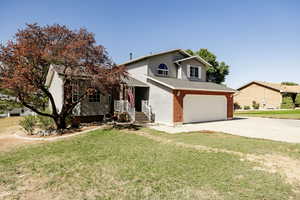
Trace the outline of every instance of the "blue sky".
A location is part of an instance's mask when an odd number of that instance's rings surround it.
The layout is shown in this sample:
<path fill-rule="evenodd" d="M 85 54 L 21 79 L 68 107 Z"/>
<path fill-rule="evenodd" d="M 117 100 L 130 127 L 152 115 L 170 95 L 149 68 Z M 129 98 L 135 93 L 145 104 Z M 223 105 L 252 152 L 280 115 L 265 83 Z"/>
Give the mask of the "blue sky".
<path fill-rule="evenodd" d="M 207 48 L 217 55 L 219 61 L 224 61 L 231 66 L 230 73 L 226 81 L 226 85 L 236 88 L 252 80 L 273 81 L 271 82 L 291 81 L 300 82 L 300 1 L 286 0 L 212 0 L 208 1 L 196 0 L 185 1 L 181 0 L 154 0 L 150 1 L 136 0 L 119 1 L 113 0 L 107 1 L 97 0 L 73 1 L 55 0 L 44 1 L 38 0 L 29 0 L 23 1 L 3 0 L 0 4 L 0 41 L 5 42 L 12 37 L 14 33 L 26 23 L 32 23 L 36 22 L 42 25 L 55 23 L 64 24 L 73 29 L 84 27 L 95 34 L 98 43 L 104 45 L 116 63 L 120 63 L 127 60 L 131 51 L 135 57 L 146 55 L 150 53 L 177 48 L 196 50 L 200 48 Z"/>

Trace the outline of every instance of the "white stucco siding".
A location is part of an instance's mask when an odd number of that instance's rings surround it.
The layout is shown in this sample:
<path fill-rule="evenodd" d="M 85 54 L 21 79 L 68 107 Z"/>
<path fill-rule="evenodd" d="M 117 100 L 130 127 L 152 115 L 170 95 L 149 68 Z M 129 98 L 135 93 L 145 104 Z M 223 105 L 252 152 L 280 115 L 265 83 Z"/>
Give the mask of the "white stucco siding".
<path fill-rule="evenodd" d="M 59 76 L 58 73 L 54 71 L 53 73 L 51 82 L 49 87 L 49 91 L 52 95 L 54 99 L 57 110 L 59 112 L 61 111 L 63 104 L 63 95 L 64 97 L 63 88 L 63 82 L 62 77 Z M 52 109 L 52 106 L 50 101 L 49 104 L 49 108 Z"/>
<path fill-rule="evenodd" d="M 127 71 L 131 77 L 135 78 L 136 79 L 145 83 L 147 78 L 146 77 L 148 74 L 148 67 L 147 60 L 143 61 L 131 64 L 127 66 Z"/>
<path fill-rule="evenodd" d="M 173 97 L 172 90 L 164 86 L 158 84 L 148 79 L 148 84 L 150 88 L 149 95 L 149 103 L 155 116 L 155 123 L 159 123 L 172 125 L 173 123 Z"/>

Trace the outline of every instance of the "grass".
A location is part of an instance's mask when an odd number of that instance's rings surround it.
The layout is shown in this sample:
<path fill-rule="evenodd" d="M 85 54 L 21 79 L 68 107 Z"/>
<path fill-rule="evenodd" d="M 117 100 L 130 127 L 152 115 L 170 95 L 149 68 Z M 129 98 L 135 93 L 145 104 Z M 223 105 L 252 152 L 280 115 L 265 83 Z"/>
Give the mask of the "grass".
<path fill-rule="evenodd" d="M 100 199 L 217 199 L 237 199 L 244 200 L 249 199 L 253 200 L 257 199 L 280 200 L 296 198 L 291 185 L 287 184 L 283 177 L 276 173 L 270 173 L 253 169 L 257 164 L 253 162 L 241 161 L 240 157 L 232 154 L 217 152 L 206 152 L 157 142 L 147 138 L 130 133 L 126 133 L 116 130 L 97 130 L 81 136 L 66 140 L 23 147 L 7 153 L 0 153 L 0 199 L 1 192 L 5 194 L 4 199 Z M 208 138 L 202 141 L 206 136 L 200 138 L 196 135 L 189 139 L 184 134 L 170 135 L 154 132 L 152 134 L 192 143 L 192 140 L 198 140 L 198 143 L 214 146 L 217 144 L 209 143 Z M 230 145 L 223 141 L 222 147 Z"/>
<path fill-rule="evenodd" d="M 295 109 L 297 110 L 276 110 L 258 111 L 241 111 L 235 112 L 235 116 L 243 116 L 262 117 L 273 118 L 290 119 L 300 119 L 300 109 Z"/>
<path fill-rule="evenodd" d="M 145 129 L 144 131 L 163 137 L 167 139 L 171 139 L 172 141 L 181 142 L 188 144 L 197 145 L 202 145 L 215 148 L 229 150 L 248 154 L 248 153 L 261 155 L 274 153 L 294 158 L 300 160 L 300 144 L 296 144 L 281 142 L 274 141 L 262 139 L 256 139 L 238 136 L 227 134 L 215 132 L 194 132 L 174 134 L 166 134 L 162 132 L 150 129 Z"/>
<path fill-rule="evenodd" d="M 22 118 L 23 117 L 9 117 L 5 118 L 0 118 L 0 135 L 6 133 L 7 130 L 12 128 L 16 128 L 19 122 Z"/>

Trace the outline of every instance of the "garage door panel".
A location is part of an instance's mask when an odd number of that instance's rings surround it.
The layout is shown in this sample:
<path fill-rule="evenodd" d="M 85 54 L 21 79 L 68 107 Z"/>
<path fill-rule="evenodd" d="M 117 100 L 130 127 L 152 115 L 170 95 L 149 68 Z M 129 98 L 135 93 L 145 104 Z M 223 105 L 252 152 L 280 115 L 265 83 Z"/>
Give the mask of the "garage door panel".
<path fill-rule="evenodd" d="M 183 113 L 184 123 L 199 122 L 208 121 L 223 120 L 227 119 L 227 100 L 225 96 L 219 95 L 186 95 L 183 100 Z"/>

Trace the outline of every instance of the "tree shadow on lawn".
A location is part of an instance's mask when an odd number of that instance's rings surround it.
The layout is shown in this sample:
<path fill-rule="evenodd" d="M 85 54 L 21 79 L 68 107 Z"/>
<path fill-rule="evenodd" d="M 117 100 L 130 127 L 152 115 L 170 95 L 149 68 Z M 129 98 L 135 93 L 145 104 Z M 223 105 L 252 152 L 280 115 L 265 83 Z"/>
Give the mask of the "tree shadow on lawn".
<path fill-rule="evenodd" d="M 104 130 L 114 130 L 112 129 L 119 130 L 125 130 L 136 131 L 140 130 L 146 126 L 140 124 L 126 123 L 115 123 L 103 129 Z"/>

